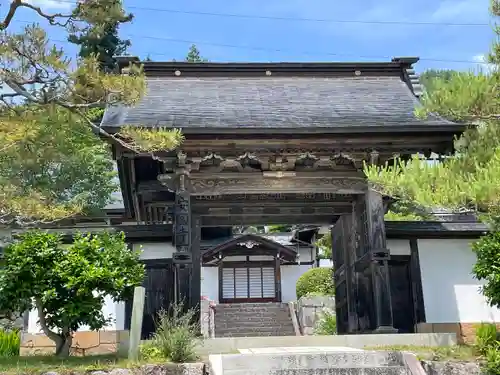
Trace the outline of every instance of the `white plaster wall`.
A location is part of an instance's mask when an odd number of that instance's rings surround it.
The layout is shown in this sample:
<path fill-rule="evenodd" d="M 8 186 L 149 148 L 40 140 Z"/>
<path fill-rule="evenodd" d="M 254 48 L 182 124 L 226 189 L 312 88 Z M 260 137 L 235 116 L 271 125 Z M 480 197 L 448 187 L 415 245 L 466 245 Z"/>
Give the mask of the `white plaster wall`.
<path fill-rule="evenodd" d="M 471 249 L 469 240 L 459 239 L 439 239 L 435 240 L 418 240 L 418 244 L 424 303 L 427 323 L 451 323 L 458 322 L 467 323 L 490 322 L 500 322 L 500 311 L 489 306 L 479 289 L 482 284 L 472 276 L 472 269 L 476 259 Z"/>
<path fill-rule="evenodd" d="M 219 299 L 218 292 L 218 284 L 219 280 L 218 267 L 201 267 L 201 295 L 209 298 L 209 299 L 218 303 Z"/>
<path fill-rule="evenodd" d="M 134 251 L 141 250 L 140 258 L 144 260 L 153 259 L 161 259 L 172 258 L 172 254 L 176 251 L 175 246 L 168 242 L 150 242 L 152 243 L 134 244 L 133 247 Z"/>
<path fill-rule="evenodd" d="M 391 255 L 411 255 L 411 251 L 409 241 L 408 239 L 388 239 L 386 242 Z"/>
<path fill-rule="evenodd" d="M 282 298 L 282 302 L 286 303 L 292 301 L 296 301 L 296 283 L 299 277 L 309 269 L 313 267 L 312 265 L 281 265 L 281 280 Z"/>
<path fill-rule="evenodd" d="M 112 321 L 110 324 L 103 328 L 103 330 L 123 330 L 125 322 L 125 302 L 113 302 L 112 298 L 107 296 L 102 310 L 106 317 L 111 317 Z M 144 260 L 151 259 L 160 259 L 171 258 L 175 248 L 171 243 L 146 243 L 142 244 L 134 244 L 132 249 L 136 250 L 143 249 L 140 258 Z M 38 319 L 37 314 L 37 309 L 29 312 L 28 329 L 28 333 L 41 333 L 41 329 L 37 323 Z M 81 326 L 78 331 L 86 331 L 90 328 L 86 326 Z"/>
<path fill-rule="evenodd" d="M 296 261 L 305 262 L 309 262 L 313 260 L 315 260 L 315 253 L 314 248 L 304 247 L 300 247 L 298 250 L 299 257 Z M 297 251 L 297 247 L 293 250 Z"/>

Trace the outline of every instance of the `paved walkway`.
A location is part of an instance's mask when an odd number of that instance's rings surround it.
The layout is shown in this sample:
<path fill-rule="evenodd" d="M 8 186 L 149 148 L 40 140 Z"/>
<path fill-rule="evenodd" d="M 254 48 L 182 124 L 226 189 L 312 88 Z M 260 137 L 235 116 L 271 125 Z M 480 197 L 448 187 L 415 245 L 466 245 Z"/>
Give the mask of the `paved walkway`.
<path fill-rule="evenodd" d="M 335 347 L 321 346 L 319 347 L 274 347 L 262 348 L 240 349 L 237 350 L 242 354 L 267 354 L 290 353 L 314 353 L 337 352 L 360 352 L 364 350 L 347 347 Z"/>

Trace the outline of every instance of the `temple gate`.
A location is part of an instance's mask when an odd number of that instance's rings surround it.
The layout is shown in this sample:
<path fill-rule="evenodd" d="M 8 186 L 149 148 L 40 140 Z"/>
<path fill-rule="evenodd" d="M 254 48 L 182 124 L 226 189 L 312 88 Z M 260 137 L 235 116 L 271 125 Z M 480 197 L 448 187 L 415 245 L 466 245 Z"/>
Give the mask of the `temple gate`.
<path fill-rule="evenodd" d="M 418 58 L 397 58 L 389 62 L 375 63 L 250 63 L 240 64 L 143 62 L 148 81 L 148 94 L 136 108 L 108 108 L 101 125 L 109 132 L 116 132 L 124 125 L 181 128 L 185 138 L 179 150 L 137 155 L 114 145 L 126 207 L 131 217 L 141 223 L 172 225 L 174 243 L 177 249 L 173 262 L 177 264 L 178 297 L 187 301 L 192 308 L 200 303 L 201 242 L 201 227 L 229 227 L 238 225 L 305 224 L 331 226 L 335 275 L 337 311 L 339 333 L 394 332 L 389 271 L 390 250 L 386 246 L 384 218 L 388 200 L 370 188 L 362 171 L 365 163 L 378 165 L 392 161 L 395 156 L 409 157 L 415 153 L 445 153 L 453 149 L 453 139 L 464 127 L 436 117 L 422 120 L 413 116 L 413 108 L 420 91 L 412 66 Z"/>

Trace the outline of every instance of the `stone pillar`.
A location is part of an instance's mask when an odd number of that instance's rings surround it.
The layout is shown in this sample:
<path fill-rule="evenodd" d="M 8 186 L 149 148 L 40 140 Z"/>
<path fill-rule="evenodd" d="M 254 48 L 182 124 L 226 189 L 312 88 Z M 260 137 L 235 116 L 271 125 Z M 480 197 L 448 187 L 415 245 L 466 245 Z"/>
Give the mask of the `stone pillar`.
<path fill-rule="evenodd" d="M 375 191 L 369 189 L 365 197 L 367 221 L 367 240 L 371 258 L 370 271 L 372 279 L 375 314 L 375 332 L 380 333 L 393 333 L 398 331 L 393 328 L 393 321 L 389 272 L 388 264 L 389 256 L 389 251 L 386 245 L 386 238 L 384 218 L 385 213 L 383 204 L 382 195 Z"/>

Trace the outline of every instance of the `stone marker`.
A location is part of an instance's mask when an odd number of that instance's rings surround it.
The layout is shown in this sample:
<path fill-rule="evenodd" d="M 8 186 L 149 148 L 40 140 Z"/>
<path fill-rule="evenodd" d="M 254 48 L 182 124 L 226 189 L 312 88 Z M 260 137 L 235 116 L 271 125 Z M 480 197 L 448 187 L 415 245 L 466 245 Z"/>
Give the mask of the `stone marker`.
<path fill-rule="evenodd" d="M 135 287 L 134 291 L 132 313 L 130 328 L 129 341 L 129 346 L 128 359 L 132 361 L 137 361 L 139 357 L 139 347 L 141 339 L 142 324 L 143 320 L 143 316 L 145 297 L 145 288 L 141 286 Z"/>

